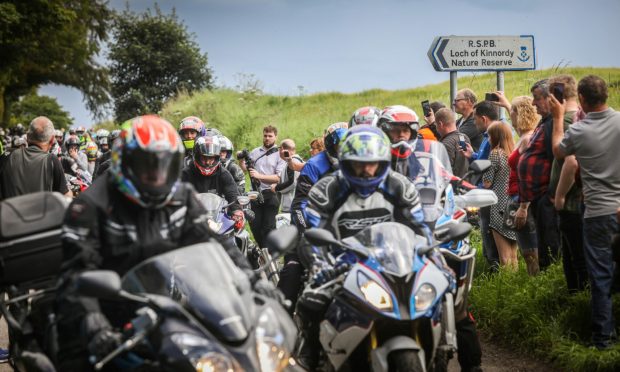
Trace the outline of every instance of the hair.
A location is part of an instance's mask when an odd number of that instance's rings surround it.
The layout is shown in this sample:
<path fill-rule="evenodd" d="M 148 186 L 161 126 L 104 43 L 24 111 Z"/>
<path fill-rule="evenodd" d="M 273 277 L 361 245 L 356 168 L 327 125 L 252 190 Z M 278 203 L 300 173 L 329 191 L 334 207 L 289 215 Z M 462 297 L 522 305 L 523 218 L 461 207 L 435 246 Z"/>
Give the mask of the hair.
<path fill-rule="evenodd" d="M 548 79 L 542 79 L 533 84 L 530 90 L 531 94 L 532 93 L 537 89 L 541 90 L 543 96 L 548 96 L 549 90 L 549 88 Z"/>
<path fill-rule="evenodd" d="M 317 137 L 310 142 L 310 147 L 319 151 L 324 151 L 325 149 L 324 142 L 322 137 Z"/>
<path fill-rule="evenodd" d="M 499 121 L 494 121 L 489 127 L 487 131 L 489 137 L 489 141 L 491 145 L 491 150 L 498 149 L 502 150 L 509 157 L 514 149 L 514 142 L 511 130 L 509 126 L 503 122 Z"/>
<path fill-rule="evenodd" d="M 532 103 L 533 99 L 528 96 L 518 96 L 513 99 L 512 104 L 512 108 L 517 114 L 517 118 L 516 122 L 512 124 L 515 129 L 521 133 L 529 132 L 534 129 L 540 120 L 540 115 L 538 115 L 535 107 Z"/>
<path fill-rule="evenodd" d="M 463 94 L 463 98 L 467 99 L 470 102 L 475 105 L 477 102 L 477 98 L 473 91 L 470 89 L 466 88 L 459 91 L 457 92 Z"/>
<path fill-rule="evenodd" d="M 28 141 L 36 143 L 48 143 L 54 135 L 54 127 L 52 121 L 48 118 L 44 116 L 39 116 L 41 117 L 37 117 L 30 122 L 29 127 L 27 134 Z"/>
<path fill-rule="evenodd" d="M 278 135 L 278 131 L 276 127 L 272 125 L 268 125 L 263 128 L 263 133 L 274 133 L 275 137 L 276 136 Z"/>
<path fill-rule="evenodd" d="M 495 121 L 499 119 L 499 114 L 497 106 L 496 106 L 490 102 L 486 101 L 481 101 L 474 106 L 474 111 L 475 115 L 480 116 L 487 116 L 490 120 Z"/>
<path fill-rule="evenodd" d="M 437 122 L 441 122 L 447 124 L 451 124 L 456 122 L 456 118 L 454 113 L 451 109 L 447 108 L 440 108 L 435 114 L 435 121 Z"/>
<path fill-rule="evenodd" d="M 441 109 L 446 107 L 445 104 L 439 101 L 434 101 L 430 103 L 430 106 L 433 112 L 435 113 L 439 111 Z"/>
<path fill-rule="evenodd" d="M 607 101 L 608 95 L 608 91 L 606 82 L 601 78 L 595 75 L 588 75 L 580 80 L 578 86 L 578 92 L 582 97 L 584 102 L 589 105 L 594 106 L 605 104 Z"/>
<path fill-rule="evenodd" d="M 286 150 L 295 150 L 296 148 L 295 142 L 291 139 L 286 139 L 281 142 L 281 147 Z"/>
<path fill-rule="evenodd" d="M 577 98 L 577 83 L 575 78 L 571 75 L 566 74 L 562 74 L 553 77 L 548 80 L 549 87 L 554 83 L 560 83 L 564 84 L 564 98 L 566 99 Z"/>

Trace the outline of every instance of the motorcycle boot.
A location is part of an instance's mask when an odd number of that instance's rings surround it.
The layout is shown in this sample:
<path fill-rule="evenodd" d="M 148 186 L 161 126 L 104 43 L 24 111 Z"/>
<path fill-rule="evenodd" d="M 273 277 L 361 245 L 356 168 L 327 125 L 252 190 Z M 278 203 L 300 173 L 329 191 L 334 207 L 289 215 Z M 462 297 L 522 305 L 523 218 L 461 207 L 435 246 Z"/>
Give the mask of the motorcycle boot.
<path fill-rule="evenodd" d="M 305 291 L 300 297 L 297 303 L 296 309 L 298 325 L 300 330 L 300 342 L 297 348 L 297 356 L 295 358 L 299 365 L 309 371 L 313 371 L 317 368 L 319 361 L 321 346 L 319 337 L 320 335 L 320 323 L 333 297 L 332 293 L 327 290 L 314 290 L 310 289 Z"/>
<path fill-rule="evenodd" d="M 457 337 L 458 359 L 462 372 L 470 372 L 481 371 L 481 356 L 482 352 L 474 320 L 470 314 L 456 323 Z"/>

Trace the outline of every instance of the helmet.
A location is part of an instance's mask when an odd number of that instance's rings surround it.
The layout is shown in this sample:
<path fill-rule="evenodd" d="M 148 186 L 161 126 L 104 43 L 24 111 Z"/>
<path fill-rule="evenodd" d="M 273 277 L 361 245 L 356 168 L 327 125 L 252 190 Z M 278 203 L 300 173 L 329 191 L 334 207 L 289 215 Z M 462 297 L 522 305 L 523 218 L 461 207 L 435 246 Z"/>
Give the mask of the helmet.
<path fill-rule="evenodd" d="M 220 164 L 220 154 L 221 148 L 219 136 L 206 135 L 197 139 L 195 143 L 193 157 L 196 168 L 205 176 L 210 176 L 217 170 Z M 215 157 L 215 162 L 210 165 L 206 164 L 206 157 Z"/>
<path fill-rule="evenodd" d="M 183 163 L 184 152 L 181 140 L 174 128 L 168 121 L 155 115 L 147 115 L 128 120 L 122 125 L 122 129 L 119 139 L 114 142 L 111 157 L 112 162 L 110 172 L 118 188 L 128 199 L 146 208 L 158 208 L 164 206 L 172 197 L 178 183 Z"/>
<path fill-rule="evenodd" d="M 223 136 L 219 136 L 220 144 L 220 151 L 227 151 L 227 154 L 226 159 L 230 159 L 234 150 L 234 147 L 232 141 L 226 137 L 222 135 Z"/>
<path fill-rule="evenodd" d="M 96 133 L 96 137 L 99 141 L 102 138 L 106 138 L 108 137 L 110 133 L 108 130 L 104 129 L 99 129 Z"/>
<path fill-rule="evenodd" d="M 204 135 L 211 135 L 218 136 L 222 136 L 222 132 L 215 128 L 206 128 L 205 131 Z"/>
<path fill-rule="evenodd" d="M 69 130 L 69 134 L 72 135 L 74 135 L 76 132 L 74 128 L 70 128 Z"/>
<path fill-rule="evenodd" d="M 179 127 L 179 134 L 181 135 L 183 131 L 188 130 L 193 130 L 197 132 L 197 136 L 201 136 L 204 135 L 204 129 L 205 127 L 203 121 L 199 118 L 195 116 L 190 116 L 181 120 Z M 193 149 L 195 140 L 183 140 L 183 144 L 186 149 L 189 150 Z"/>
<path fill-rule="evenodd" d="M 324 137 L 324 143 L 326 151 L 329 156 L 333 158 L 338 158 L 338 150 L 337 145 L 343 140 L 347 133 L 348 123 L 344 122 L 338 122 L 333 124 L 332 124 L 326 129 Z"/>
<path fill-rule="evenodd" d="M 25 131 L 24 126 L 20 123 L 18 123 L 15 127 L 15 131 L 16 135 L 21 136 Z"/>
<path fill-rule="evenodd" d="M 376 126 L 378 121 L 381 114 L 381 110 L 376 107 L 372 106 L 368 106 L 357 109 L 352 116 L 349 122 L 349 127 L 351 128 L 357 125 L 368 124 L 366 125 Z"/>
<path fill-rule="evenodd" d="M 368 125 L 358 125 L 350 130 L 340 147 L 339 156 L 339 162 L 341 171 L 344 177 L 355 192 L 360 196 L 365 198 L 371 195 L 385 179 L 389 171 L 391 158 L 391 148 L 389 138 L 379 128 Z M 376 162 L 380 163 L 376 174 L 372 177 L 362 177 L 355 175 L 351 162 L 361 162 L 365 163 Z"/>
<path fill-rule="evenodd" d="M 14 136 L 12 140 L 12 147 L 14 148 L 18 148 L 21 146 L 26 146 L 27 144 L 26 140 L 21 136 Z"/>
<path fill-rule="evenodd" d="M 92 141 L 89 141 L 86 146 L 86 152 L 88 159 L 88 161 L 95 161 L 97 157 L 98 149 L 98 147 L 96 143 Z"/>
<path fill-rule="evenodd" d="M 81 135 L 85 133 L 86 131 L 85 127 L 83 126 L 78 126 L 76 130 L 76 134 Z"/>
<path fill-rule="evenodd" d="M 378 125 L 383 131 L 388 132 L 393 127 L 397 125 L 404 125 L 411 129 L 412 133 L 412 138 L 416 136 L 419 129 L 419 119 L 417 114 L 411 109 L 405 106 L 399 105 L 395 105 L 384 108 L 378 121 Z"/>
<path fill-rule="evenodd" d="M 66 139 L 65 144 L 67 150 L 71 145 L 79 147 L 80 145 L 80 141 L 76 135 L 71 135 Z"/>

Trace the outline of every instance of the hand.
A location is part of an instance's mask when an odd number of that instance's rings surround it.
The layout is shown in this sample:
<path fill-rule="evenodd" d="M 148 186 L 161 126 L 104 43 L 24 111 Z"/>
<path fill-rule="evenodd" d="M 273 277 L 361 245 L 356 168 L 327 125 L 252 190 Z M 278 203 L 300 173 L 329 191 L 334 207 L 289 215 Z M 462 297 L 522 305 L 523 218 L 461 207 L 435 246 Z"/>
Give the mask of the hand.
<path fill-rule="evenodd" d="M 555 209 L 558 211 L 562 210 L 564 208 L 565 202 L 565 197 L 560 197 L 556 195 L 554 202 Z"/>
<path fill-rule="evenodd" d="M 563 120 L 565 111 L 564 105 L 557 100 L 552 94 L 550 94 L 547 99 L 548 101 L 550 110 L 554 119 Z"/>
<path fill-rule="evenodd" d="M 109 329 L 105 329 L 100 331 L 92 338 L 88 344 L 88 350 L 91 356 L 95 356 L 97 361 L 99 361 L 117 348 L 121 344 L 122 340 L 122 335 Z"/>
<path fill-rule="evenodd" d="M 526 208 L 520 208 L 522 207 L 518 208 L 515 214 L 515 227 L 518 231 L 519 230 L 525 225 L 527 218 L 527 213 L 528 213 Z"/>
<path fill-rule="evenodd" d="M 70 148 L 68 151 L 69 156 L 74 159 L 77 160 L 78 156 L 78 150 L 74 148 Z"/>
<path fill-rule="evenodd" d="M 492 92 L 497 95 L 500 101 L 496 102 L 491 102 L 496 105 L 504 108 L 508 111 L 512 110 L 511 109 L 511 105 L 507 98 L 506 97 L 503 91 L 494 91 L 496 92 Z"/>
<path fill-rule="evenodd" d="M 470 159 L 473 155 L 473 149 L 469 143 L 466 143 L 466 150 L 463 150 L 460 146 L 458 147 L 460 152 L 467 158 Z"/>
<path fill-rule="evenodd" d="M 275 184 L 271 184 L 270 187 L 271 191 L 275 193 L 276 191 L 275 189 L 277 184 L 273 183 Z"/>
<path fill-rule="evenodd" d="M 431 109 L 428 116 L 425 116 L 424 119 L 426 123 L 427 124 L 431 124 L 435 122 L 435 118 L 433 110 Z"/>
<path fill-rule="evenodd" d="M 251 168 L 249 171 L 250 177 L 254 178 L 255 179 L 260 181 L 261 179 L 262 174 L 261 174 L 257 171 L 255 169 Z"/>
<path fill-rule="evenodd" d="M 273 299 L 281 303 L 284 303 L 285 298 L 281 291 L 273 285 L 273 283 L 269 281 L 261 279 L 257 281 L 254 285 L 254 291 L 265 296 Z"/>

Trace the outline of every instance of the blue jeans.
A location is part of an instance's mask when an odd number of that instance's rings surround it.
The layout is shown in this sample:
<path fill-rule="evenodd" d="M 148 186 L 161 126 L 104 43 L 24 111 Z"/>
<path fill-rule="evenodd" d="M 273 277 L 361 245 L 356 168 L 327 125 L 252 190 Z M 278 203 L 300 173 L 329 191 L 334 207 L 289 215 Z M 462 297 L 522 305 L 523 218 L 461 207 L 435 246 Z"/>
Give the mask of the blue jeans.
<path fill-rule="evenodd" d="M 490 207 L 484 207 L 479 209 L 480 223 L 480 227 L 482 242 L 483 254 L 493 271 L 496 271 L 499 267 L 499 256 L 495 241 L 490 229 Z"/>
<path fill-rule="evenodd" d="M 584 251 L 586 266 L 590 280 L 591 289 L 592 333 L 592 340 L 595 346 L 606 346 L 615 336 L 615 326 L 613 317 L 611 292 L 615 265 L 611 247 L 611 241 L 614 233 L 618 232 L 618 225 L 615 214 L 595 217 L 583 218 Z"/>

